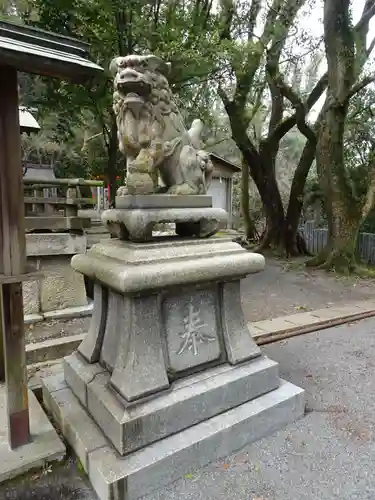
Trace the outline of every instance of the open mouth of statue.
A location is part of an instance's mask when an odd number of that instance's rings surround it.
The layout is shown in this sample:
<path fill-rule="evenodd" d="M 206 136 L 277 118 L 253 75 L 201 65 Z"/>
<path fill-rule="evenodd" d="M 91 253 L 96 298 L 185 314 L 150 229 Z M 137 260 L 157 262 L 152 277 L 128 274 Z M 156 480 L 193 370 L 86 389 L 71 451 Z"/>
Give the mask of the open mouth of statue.
<path fill-rule="evenodd" d="M 124 95 L 124 102 L 127 104 L 134 104 L 138 103 L 143 104 L 145 103 L 145 97 L 136 93 L 130 92 L 125 92 Z"/>
<path fill-rule="evenodd" d="M 122 94 L 127 98 L 131 98 L 135 99 L 142 100 L 150 94 L 151 90 L 151 86 L 147 83 L 140 79 L 135 80 L 133 79 L 131 80 L 120 80 L 117 85 L 118 91 Z"/>

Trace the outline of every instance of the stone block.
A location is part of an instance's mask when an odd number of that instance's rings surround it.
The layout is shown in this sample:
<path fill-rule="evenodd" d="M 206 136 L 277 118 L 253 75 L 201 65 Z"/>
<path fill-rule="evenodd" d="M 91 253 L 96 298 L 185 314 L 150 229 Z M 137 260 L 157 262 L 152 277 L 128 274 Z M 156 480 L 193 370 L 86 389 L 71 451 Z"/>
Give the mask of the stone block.
<path fill-rule="evenodd" d="M 40 311 L 40 280 L 36 281 L 26 281 L 22 283 L 23 297 L 23 306 L 25 315 L 38 314 Z"/>
<path fill-rule="evenodd" d="M 241 304 L 240 285 L 240 280 L 223 283 L 221 289 L 221 312 L 222 318 L 223 336 L 228 359 L 231 364 L 237 364 L 254 358 L 260 355 L 261 351 L 254 341 L 249 330 L 245 320 Z"/>
<path fill-rule="evenodd" d="M 120 294 L 110 291 L 108 295 L 108 304 L 107 311 L 102 310 L 102 314 L 105 318 L 101 319 L 105 325 L 105 330 L 101 350 L 100 362 L 112 373 L 115 365 L 118 353 L 119 341 L 119 332 L 124 329 L 128 330 L 127 320 L 129 319 L 130 313 L 129 308 L 130 302 L 127 300 Z"/>
<path fill-rule="evenodd" d="M 296 328 L 296 323 L 292 323 L 291 320 L 293 317 L 297 317 L 297 322 L 299 314 L 287 317 L 290 319 L 287 320 L 283 317 L 266 320 L 259 321 L 251 324 L 250 328 L 260 330 L 264 335 L 271 333 L 292 330 Z"/>
<path fill-rule="evenodd" d="M 34 324 L 43 321 L 44 317 L 40 314 L 36 314 L 36 313 L 34 314 L 24 314 L 24 324 L 27 325 Z"/>
<path fill-rule="evenodd" d="M 56 376 L 59 378 L 55 384 L 60 388 L 67 388 L 67 385 L 64 379 L 62 361 L 58 360 L 53 362 L 44 363 L 40 364 L 38 363 L 27 366 L 28 378 L 28 388 L 34 392 L 39 391 L 43 389 L 41 379 L 45 377 L 50 377 L 52 378 Z"/>
<path fill-rule="evenodd" d="M 171 222 L 176 224 L 176 233 L 182 236 L 196 237 L 205 238 L 214 235 L 220 228 L 224 228 L 227 224 L 228 214 L 224 209 L 208 207 L 200 208 L 192 208 L 174 208 L 126 209 L 112 209 L 104 211 L 102 215 L 102 221 L 112 235 L 122 240 L 145 242 L 152 239 L 152 232 L 155 225 L 162 222 Z"/>
<path fill-rule="evenodd" d="M 83 341 L 84 334 L 79 334 L 66 337 L 47 339 L 47 340 L 34 343 L 30 343 L 25 346 L 26 354 L 27 364 L 32 364 L 44 362 L 49 360 L 58 359 L 71 354 L 79 345 Z"/>
<path fill-rule="evenodd" d="M 79 318 L 84 317 L 91 316 L 93 312 L 93 303 L 91 302 L 85 305 L 79 306 L 74 306 L 57 310 L 51 311 L 45 311 L 43 314 L 44 319 L 47 320 L 55 319 L 56 320 L 61 320 L 75 318 Z"/>
<path fill-rule="evenodd" d="M 74 216 L 70 217 L 54 216 L 47 217 L 41 216 L 35 217 L 25 217 L 25 231 L 44 231 L 48 230 L 53 231 L 82 231 L 86 228 L 91 227 L 91 220 L 86 218 L 78 217 Z"/>
<path fill-rule="evenodd" d="M 128 311 L 128 315 L 120 326 L 121 330 L 117 330 L 118 338 L 118 351 L 110 382 L 117 392 L 127 401 L 133 401 L 168 388 L 169 384 L 163 353 L 161 337 L 161 321 L 158 294 L 141 296 L 125 297 L 120 305 L 122 310 L 111 310 L 109 302 L 108 316 L 113 315 L 118 318 Z"/>
<path fill-rule="evenodd" d="M 149 194 L 147 195 L 134 195 L 116 196 L 115 203 L 116 209 L 132 209 L 136 208 L 140 209 L 161 208 L 201 208 L 212 207 L 212 197 L 207 195 L 184 195 L 156 194 Z"/>
<path fill-rule="evenodd" d="M 336 308 L 330 308 L 315 310 L 310 312 L 311 315 L 318 318 L 324 322 L 328 320 L 332 320 L 340 318 L 357 314 L 361 314 L 363 311 L 358 308 L 348 307 L 350 308 L 338 307 Z"/>
<path fill-rule="evenodd" d="M 100 358 L 100 353 L 102 348 L 107 319 L 108 301 L 108 289 L 102 286 L 98 283 L 94 283 L 94 294 L 93 313 L 91 318 L 89 330 L 84 340 L 79 347 L 80 354 L 90 363 L 98 362 Z"/>
<path fill-rule="evenodd" d="M 304 391 L 291 384 L 282 381 L 279 388 L 255 399 L 159 441 L 121 458 L 109 445 L 88 452 L 88 467 L 90 480 L 100 500 L 108 500 L 115 498 L 122 500 L 135 500 L 169 483 L 187 473 L 212 461 L 230 454 L 294 421 L 304 414 Z M 79 417 L 85 428 L 92 424 L 89 414 L 85 412 Z M 72 399 L 69 403 L 69 411 L 74 411 L 80 406 L 77 400 Z M 83 448 L 87 450 L 90 445 L 90 439 L 82 434 Z M 63 415 L 66 411 L 66 407 L 63 403 L 60 408 Z M 62 427 L 62 415 L 59 422 Z M 58 391 L 52 394 L 53 399 Z"/>
<path fill-rule="evenodd" d="M 83 276 L 72 269 L 68 257 L 51 256 L 45 257 L 41 260 L 40 271 L 43 272 L 44 276 L 40 284 L 40 293 L 41 311 L 46 312 L 78 306 L 83 306 L 87 305 L 87 299 L 85 286 Z"/>
<path fill-rule="evenodd" d="M 211 286 L 198 290 L 190 289 L 180 293 L 176 292 L 165 297 L 162 307 L 162 313 L 164 320 L 169 373 L 177 373 L 217 360 L 224 354 L 221 346 L 218 320 L 219 308 L 217 287 Z"/>
<path fill-rule="evenodd" d="M 137 293 L 146 290 L 159 290 L 174 286 L 179 287 L 184 285 L 240 279 L 249 274 L 264 270 L 265 260 L 262 255 L 246 251 L 238 244 L 226 238 L 214 238 L 206 240 L 188 240 L 172 238 L 166 241 L 140 244 L 123 241 L 110 240 L 96 244 L 85 255 L 75 255 L 72 259 L 72 265 L 74 269 L 122 294 Z"/>
<path fill-rule="evenodd" d="M 311 313 L 307 312 L 305 313 L 301 313 L 293 315 L 291 315 L 283 317 L 283 320 L 287 322 L 292 324 L 291 327 L 292 329 L 292 325 L 300 326 L 301 327 L 320 322 L 319 318 L 315 317 Z"/>
<path fill-rule="evenodd" d="M 54 402 L 51 398 L 52 393 L 62 389 L 67 389 L 68 387 L 67 383 L 64 378 L 64 374 L 61 364 L 57 373 L 46 375 L 47 384 L 42 383 L 42 388 L 43 400 L 45 408 L 51 413 L 55 413 L 56 408 Z M 29 379 L 29 388 L 31 388 L 31 382 Z"/>
<path fill-rule="evenodd" d="M 84 361 L 78 353 L 74 353 L 63 360 L 64 376 L 66 382 L 80 402 L 85 406 L 87 405 L 87 386 L 94 378 L 97 375 L 105 372 L 105 368 L 98 364 L 90 364 Z"/>
<path fill-rule="evenodd" d="M 55 392 L 51 393 L 50 401 L 52 401 L 52 412 L 54 419 L 58 422 L 66 440 L 74 450 L 84 468 L 87 474 L 89 472 L 88 463 L 88 456 L 90 452 L 97 450 L 107 445 L 107 440 L 97 427 L 94 422 L 87 418 L 85 411 L 77 402 L 77 400 L 70 389 L 66 388 Z"/>
<path fill-rule="evenodd" d="M 31 234 L 26 234 L 26 251 L 27 257 L 33 257 L 57 255 L 72 255 L 86 252 L 86 236 L 77 234 L 65 233 L 33 233 Z"/>
<path fill-rule="evenodd" d="M 234 367 L 223 365 L 213 368 L 177 381 L 173 384 L 170 390 L 132 405 L 124 405 L 109 387 L 109 375 L 104 373 L 94 376 L 87 386 L 87 409 L 97 424 L 121 454 L 125 454 L 197 423 L 277 388 L 279 384 L 278 364 L 266 358 L 259 358 L 248 363 Z M 96 368 L 100 372 L 100 364 L 89 365 L 81 362 L 76 353 L 65 360 L 65 376 L 70 387 L 82 402 L 83 386 Z M 74 366 L 74 379 L 69 375 Z M 82 378 L 79 382 L 76 377 Z"/>

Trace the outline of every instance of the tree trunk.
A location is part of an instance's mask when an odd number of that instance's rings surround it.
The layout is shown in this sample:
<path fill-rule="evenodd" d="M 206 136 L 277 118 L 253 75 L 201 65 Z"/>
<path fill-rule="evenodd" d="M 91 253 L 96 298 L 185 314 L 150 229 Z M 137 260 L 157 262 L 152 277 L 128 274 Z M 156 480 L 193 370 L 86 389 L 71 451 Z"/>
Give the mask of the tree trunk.
<path fill-rule="evenodd" d="M 254 222 L 250 214 L 249 197 L 249 169 L 247 164 L 244 161 L 242 165 L 241 186 L 241 208 L 242 214 L 244 219 L 245 233 L 246 240 L 251 241 L 255 239 L 256 234 L 256 230 Z"/>
<path fill-rule="evenodd" d="M 316 149 L 316 144 L 312 141 L 307 141 L 303 151 L 298 165 L 295 172 L 292 183 L 289 200 L 284 226 L 284 245 L 287 256 L 309 255 L 303 236 L 298 233 L 298 226 L 300 219 L 303 206 L 304 194 L 304 190 L 308 174 L 315 157 Z"/>
<path fill-rule="evenodd" d="M 276 248 L 281 250 L 283 242 L 284 211 L 278 186 L 275 178 L 271 177 L 265 177 L 264 185 L 260 194 L 266 218 L 266 228 L 261 238 L 259 249 Z"/>
<path fill-rule="evenodd" d="M 342 274 L 350 274 L 356 271 L 358 266 L 357 245 L 360 221 L 360 216 L 350 215 L 347 209 L 341 205 L 334 207 L 335 216 L 333 223 L 333 234 L 327 245 L 318 256 L 310 261 L 309 266 L 312 262 L 316 266 L 328 270 L 332 270 Z"/>
<path fill-rule="evenodd" d="M 263 234 L 260 243 L 260 249 L 274 248 L 281 249 L 283 242 L 282 236 L 285 216 L 284 209 L 279 189 L 276 178 L 274 161 L 274 157 L 270 148 L 266 146 L 260 148 L 259 154 L 261 171 L 263 174 L 259 176 L 258 169 L 251 168 L 250 172 L 259 192 L 265 213 L 266 219 L 266 229 Z"/>
<path fill-rule="evenodd" d="M 326 102 L 323 108 L 324 116 L 319 133 L 317 151 L 317 161 L 318 171 L 325 196 L 325 204 L 328 220 L 328 244 L 323 250 L 310 264 L 314 264 L 329 270 L 333 270 L 347 274 L 356 269 L 356 246 L 361 215 L 361 211 L 358 202 L 354 199 L 352 189 L 345 170 L 344 153 L 344 132 L 351 90 L 355 81 L 355 42 L 350 17 L 350 0 L 324 0 L 324 36 L 328 70 L 328 82 Z"/>
<path fill-rule="evenodd" d="M 298 224 L 303 203 L 303 194 L 306 178 L 315 154 L 315 146 L 311 145 L 307 143 L 294 177 L 292 186 L 290 202 L 288 206 L 287 216 L 285 216 L 284 209 L 279 189 L 276 178 L 274 165 L 268 151 L 262 148 L 258 158 L 249 152 L 243 151 L 243 155 L 249 166 L 249 170 L 259 192 L 266 216 L 266 228 L 261 237 L 259 246 L 259 250 L 271 248 L 276 248 L 286 253 L 287 256 L 304 255 L 309 255 L 303 236 L 298 233 Z M 256 158 L 258 163 L 254 162 Z"/>
<path fill-rule="evenodd" d="M 318 171 L 321 177 L 322 187 L 325 194 L 325 204 L 329 221 L 328 230 L 328 245 L 314 258 L 308 263 L 311 265 L 345 274 L 349 274 L 355 270 L 357 262 L 356 249 L 358 234 L 361 218 L 361 210 L 353 198 L 350 185 L 347 180 L 344 162 L 343 137 L 348 102 L 340 104 L 336 103 L 327 108 L 319 136 L 317 154 Z"/>

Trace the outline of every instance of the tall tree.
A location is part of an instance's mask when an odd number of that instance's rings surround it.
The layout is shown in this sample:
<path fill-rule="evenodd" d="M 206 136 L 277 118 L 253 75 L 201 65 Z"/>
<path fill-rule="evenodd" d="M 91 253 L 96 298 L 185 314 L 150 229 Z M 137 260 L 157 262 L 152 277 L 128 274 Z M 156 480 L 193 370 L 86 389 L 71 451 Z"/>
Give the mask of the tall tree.
<path fill-rule="evenodd" d="M 250 3 L 235 3 L 231 0 L 221 0 L 222 25 L 221 37 L 227 41 L 229 48 L 227 52 L 234 78 L 234 90 L 227 90 L 224 84 L 219 86 L 219 92 L 231 123 L 232 136 L 242 154 L 251 176 L 259 192 L 265 211 L 267 227 L 261 242 L 262 247 L 275 246 L 284 248 L 290 254 L 299 253 L 297 233 L 298 222 L 301 213 L 304 184 L 315 154 L 316 137 L 306 122 L 306 115 L 324 92 L 326 84 L 326 75 L 318 80 L 306 98 L 302 96 L 288 83 L 281 71 L 281 58 L 288 43 L 288 35 L 291 29 L 296 27 L 296 18 L 301 8 L 306 4 L 306 0 L 275 0 L 267 7 L 262 0 L 254 0 Z M 309 152 L 304 152 L 297 167 L 290 197 L 288 210 L 285 214 L 276 176 L 275 163 L 281 140 L 295 125 L 311 144 Z M 251 123 L 263 101 L 266 88 L 270 96 L 271 107 L 267 130 L 257 143 L 249 133 Z M 262 19 L 263 8 L 266 8 L 265 23 L 262 32 L 259 37 L 258 29 Z M 237 30 L 240 22 L 240 36 Z M 241 13 L 239 5 L 243 5 Z"/>
<path fill-rule="evenodd" d="M 287 254 L 294 255 L 306 250 L 297 231 L 303 205 L 305 184 L 310 169 L 315 159 L 317 142 L 325 112 L 322 111 L 314 125 L 310 126 L 306 119 L 308 113 L 323 94 L 327 86 L 328 78 L 327 73 L 314 82 L 310 82 L 308 92 L 301 93 L 294 85 L 295 72 L 289 80 L 282 59 L 294 56 L 290 54 L 291 38 L 296 42 L 296 33 L 299 37 L 298 43 L 314 54 L 313 61 L 320 62 L 319 40 L 309 42 L 298 26 L 298 16 L 301 10 L 307 6 L 309 2 L 302 0 L 273 0 L 269 6 L 261 0 L 254 0 L 250 3 L 221 0 L 222 27 L 221 35 L 227 42 L 228 49 L 226 53 L 232 69 L 233 85 L 229 89 L 225 82 L 219 86 L 219 92 L 230 120 L 233 138 L 241 152 L 262 200 L 265 212 L 267 225 L 261 241 L 261 248 L 275 246 L 284 249 Z M 284 209 L 276 176 L 276 159 L 280 146 L 281 140 L 293 127 L 297 127 L 300 132 L 306 139 L 305 145 L 295 170 L 286 211 Z M 265 91 L 271 98 L 271 108 L 267 128 L 257 143 L 250 133 L 254 112 L 264 101 Z M 358 46 L 362 45 L 368 30 L 369 10 L 365 9 L 361 18 L 355 27 L 350 26 L 350 31 Z M 359 68 L 367 56 L 364 50 L 356 61 Z M 259 31 L 263 18 L 265 19 L 261 33 Z"/>
<path fill-rule="evenodd" d="M 219 41 L 216 28 L 216 17 L 212 11 L 212 0 L 188 0 L 183 3 L 173 0 L 31 0 L 33 18 L 29 21 L 40 27 L 67 35 L 76 36 L 88 42 L 91 46 L 92 55 L 107 71 L 92 85 L 79 87 L 60 82 L 48 82 L 45 105 L 61 112 L 63 122 L 68 129 L 81 120 L 82 126 L 86 126 L 81 109 L 89 109 L 98 129 L 93 134 L 94 138 L 101 133 L 108 160 L 106 171 L 113 197 L 116 189 L 115 184 L 119 167 L 125 169 L 124 161 L 117 153 L 117 135 L 116 124 L 112 110 L 112 78 L 107 69 L 113 56 L 151 51 L 172 62 L 173 73 L 171 78 L 174 88 L 185 101 L 205 110 L 212 93 L 207 82 L 212 76 L 222 70 L 218 61 Z"/>
<path fill-rule="evenodd" d="M 369 155 L 369 164 L 370 180 L 366 197 L 358 197 L 353 180 L 345 163 L 344 143 L 346 126 L 351 100 L 369 84 L 375 80 L 375 75 L 362 76 L 363 66 L 375 45 L 375 40 L 366 45 L 370 19 L 375 15 L 375 0 L 367 0 L 359 23 L 354 30 L 351 21 L 350 0 L 324 0 L 324 35 L 328 72 L 327 96 L 321 115 L 321 121 L 318 133 L 317 156 L 318 173 L 325 198 L 325 206 L 328 218 L 329 239 L 326 248 L 310 263 L 329 269 L 335 269 L 346 273 L 354 270 L 356 266 L 355 252 L 359 228 L 362 221 L 375 206 L 375 184 L 372 178 L 374 171 L 374 155 L 371 147 Z"/>

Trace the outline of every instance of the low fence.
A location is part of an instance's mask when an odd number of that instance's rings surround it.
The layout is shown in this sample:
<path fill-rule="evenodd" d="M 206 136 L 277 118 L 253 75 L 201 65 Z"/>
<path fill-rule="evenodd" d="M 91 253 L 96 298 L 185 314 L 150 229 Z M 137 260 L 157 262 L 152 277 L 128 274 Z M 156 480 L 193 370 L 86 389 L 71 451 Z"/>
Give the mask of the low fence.
<path fill-rule="evenodd" d="M 318 253 L 319 251 L 323 249 L 327 242 L 328 234 L 328 230 L 325 228 L 314 228 L 314 222 L 307 222 L 298 230 L 303 234 L 309 251 L 314 254 Z M 375 234 L 369 233 L 360 233 L 358 240 L 357 249 L 360 256 L 363 261 L 368 264 L 375 265 Z"/>
<path fill-rule="evenodd" d="M 85 188 L 91 192 L 91 188 L 102 186 L 102 182 L 78 179 L 35 180 L 28 178 L 24 178 L 24 196 L 25 218 L 25 227 L 26 231 L 39 231 L 43 229 L 52 231 L 81 230 L 91 225 L 90 219 L 79 217 L 78 213 L 79 209 L 91 208 L 96 204 L 96 200 L 91 197 L 82 197 L 81 190 Z"/>

